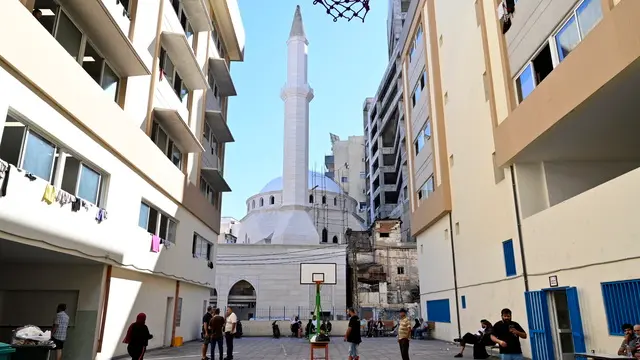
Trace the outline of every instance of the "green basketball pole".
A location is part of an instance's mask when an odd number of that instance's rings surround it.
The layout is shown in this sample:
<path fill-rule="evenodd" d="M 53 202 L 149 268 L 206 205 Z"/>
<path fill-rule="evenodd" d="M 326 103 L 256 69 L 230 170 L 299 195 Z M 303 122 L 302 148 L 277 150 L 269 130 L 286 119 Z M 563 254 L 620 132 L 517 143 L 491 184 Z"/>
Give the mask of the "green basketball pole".
<path fill-rule="evenodd" d="M 316 325 L 316 330 L 315 334 L 318 335 L 320 334 L 320 329 L 321 323 L 320 316 L 322 312 L 320 291 L 321 283 L 322 282 L 316 282 L 316 290 L 315 307 Z"/>

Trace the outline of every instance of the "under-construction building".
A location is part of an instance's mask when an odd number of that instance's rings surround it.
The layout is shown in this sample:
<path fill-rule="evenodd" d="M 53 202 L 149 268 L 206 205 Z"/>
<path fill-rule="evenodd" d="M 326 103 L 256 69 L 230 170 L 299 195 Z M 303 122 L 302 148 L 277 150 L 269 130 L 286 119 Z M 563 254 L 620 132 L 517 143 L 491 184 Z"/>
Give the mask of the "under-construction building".
<path fill-rule="evenodd" d="M 417 257 L 416 244 L 402 241 L 401 236 L 401 221 L 397 219 L 381 219 L 375 221 L 367 231 L 353 231 L 349 233 L 348 255 L 348 293 L 352 298 L 352 305 L 360 309 L 368 309 L 375 313 L 379 313 L 383 311 L 394 313 L 419 301 L 419 280 L 417 266 Z"/>
<path fill-rule="evenodd" d="M 408 184 L 404 118 L 402 72 L 397 46 L 397 42 L 410 1 L 400 0 L 390 0 L 388 20 L 388 32 L 389 62 L 376 93 L 374 97 L 365 99 L 363 106 L 363 122 L 365 138 L 365 158 L 367 218 L 369 225 L 376 219 L 395 218 L 401 219 L 401 241 L 408 242 L 414 241 L 410 235 L 410 222 Z"/>

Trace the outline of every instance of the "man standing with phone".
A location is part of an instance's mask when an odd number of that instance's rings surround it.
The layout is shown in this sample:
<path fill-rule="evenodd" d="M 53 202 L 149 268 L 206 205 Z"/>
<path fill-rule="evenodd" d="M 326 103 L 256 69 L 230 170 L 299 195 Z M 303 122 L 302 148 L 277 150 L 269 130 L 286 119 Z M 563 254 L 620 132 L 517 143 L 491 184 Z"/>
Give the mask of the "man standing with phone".
<path fill-rule="evenodd" d="M 498 344 L 500 347 L 500 354 L 501 360 L 523 360 L 522 350 L 521 348 L 520 339 L 527 339 L 527 334 L 521 326 L 521 325 L 516 322 L 512 321 L 512 313 L 510 309 L 506 308 L 501 311 L 502 320 L 496 323 L 493 328 L 491 336 L 491 340 Z"/>

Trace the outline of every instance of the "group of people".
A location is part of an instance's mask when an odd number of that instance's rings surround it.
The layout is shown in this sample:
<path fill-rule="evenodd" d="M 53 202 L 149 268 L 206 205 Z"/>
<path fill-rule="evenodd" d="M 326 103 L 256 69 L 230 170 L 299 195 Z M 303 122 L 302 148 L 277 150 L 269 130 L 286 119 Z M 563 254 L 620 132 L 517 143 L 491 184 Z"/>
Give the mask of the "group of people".
<path fill-rule="evenodd" d="M 304 336 L 309 337 L 316 332 L 318 321 L 314 314 L 303 329 L 302 322 L 298 316 L 293 316 L 291 320 L 290 328 L 291 332 L 291 337 L 296 337 L 300 338 Z M 332 329 L 332 325 L 330 321 L 325 318 L 320 326 L 320 330 L 322 334 L 330 335 Z"/>
<path fill-rule="evenodd" d="M 359 345 L 362 341 L 360 320 L 353 308 L 348 308 L 349 321 L 347 331 L 343 340 L 349 343 L 349 360 L 359 360 L 358 349 Z M 412 329 L 410 320 L 407 316 L 407 311 L 404 309 L 400 309 L 400 320 L 397 328 L 398 334 L 398 341 L 402 360 L 409 360 L 409 340 L 411 336 Z"/>
<path fill-rule="evenodd" d="M 494 324 L 485 319 L 481 320 L 481 328 L 474 334 L 470 333 L 466 333 L 462 338 L 453 340 L 460 343 L 462 347 L 461 351 L 454 357 L 459 358 L 463 357 L 463 353 L 467 344 L 473 345 L 473 359 L 488 359 L 489 355 L 486 350 L 486 346 L 498 345 L 500 354 L 501 360 L 522 360 L 523 358 L 520 339 L 527 339 L 527 334 L 520 324 L 512 320 L 512 313 L 510 309 L 506 308 L 501 311 L 501 320 Z"/>
<path fill-rule="evenodd" d="M 215 350 L 217 345 L 219 352 L 219 360 L 233 360 L 233 346 L 234 338 L 238 330 L 238 320 L 236 315 L 229 306 L 226 311 L 226 318 L 220 315 L 220 309 L 209 306 L 203 317 L 202 329 L 204 342 L 202 346 L 202 360 L 209 360 L 207 356 L 207 349 L 211 344 L 211 360 L 215 360 Z M 226 341 L 227 356 L 223 358 L 223 339 Z"/>
<path fill-rule="evenodd" d="M 618 355 L 637 358 L 635 359 L 640 359 L 640 324 L 637 324 L 634 326 L 630 324 L 623 324 L 622 329 L 624 333 L 624 338 L 620 347 L 618 351 Z"/>

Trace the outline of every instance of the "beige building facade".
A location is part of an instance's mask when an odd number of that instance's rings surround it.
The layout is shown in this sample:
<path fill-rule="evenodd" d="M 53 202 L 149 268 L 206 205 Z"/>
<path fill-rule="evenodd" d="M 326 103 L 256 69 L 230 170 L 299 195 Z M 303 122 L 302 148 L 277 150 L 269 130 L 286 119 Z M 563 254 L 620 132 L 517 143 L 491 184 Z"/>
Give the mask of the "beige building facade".
<path fill-rule="evenodd" d="M 485 0 L 454 2 L 443 0 L 413 0 L 401 39 L 404 93 L 407 139 L 412 234 L 417 238 L 422 313 L 426 319 L 436 322 L 435 337 L 448 340 L 477 327 L 480 319 L 499 320 L 501 308 L 511 308 L 515 319 L 529 332 L 529 338 L 522 341 L 525 356 L 535 359 L 560 359 L 581 352 L 615 353 L 622 339 L 621 324 L 640 322 L 637 267 L 639 251 L 634 250 L 637 182 L 640 174 L 635 135 L 633 88 L 638 82 L 637 60 L 640 55 L 636 31 L 630 28 L 640 20 L 640 3 L 632 0 L 501 1 Z"/>
<path fill-rule="evenodd" d="M 340 185 L 346 195 L 356 200 L 358 207 L 357 211 L 359 216 L 364 219 L 366 216 L 366 204 L 365 169 L 365 140 L 364 136 L 349 136 L 346 140 L 342 140 L 336 135 L 331 134 L 332 147 L 331 148 L 332 155 L 325 156 L 325 166 L 327 170 L 325 175 L 330 178 Z"/>
<path fill-rule="evenodd" d="M 3 185 L 0 202 L 0 323 L 4 324 L 32 324 L 49 328 L 58 303 L 66 303 L 70 322 L 63 358 L 72 360 L 103 359 L 127 355 L 123 337 L 138 313 L 144 312 L 153 337 L 148 348 L 157 348 L 200 338 L 200 321 L 215 283 L 215 253 L 220 224 L 221 192 L 231 191 L 223 176 L 224 144 L 234 140 L 227 125 L 227 97 L 236 94 L 229 71 L 230 61 L 243 61 L 244 32 L 236 0 L 123 0 L 119 1 L 85 0 L 12 0 L 0 2 L 0 171 Z M 0 330 L 0 342 L 10 343 L 11 327 Z"/>

